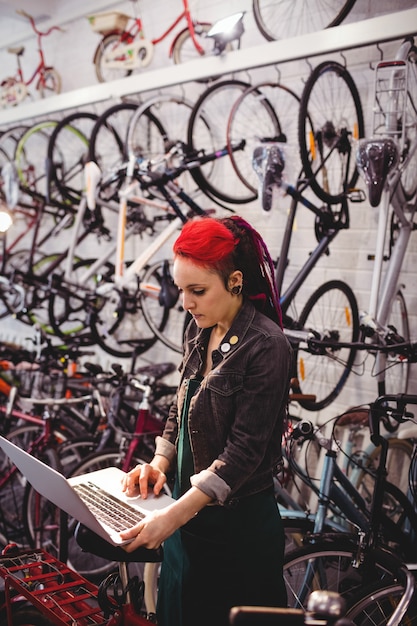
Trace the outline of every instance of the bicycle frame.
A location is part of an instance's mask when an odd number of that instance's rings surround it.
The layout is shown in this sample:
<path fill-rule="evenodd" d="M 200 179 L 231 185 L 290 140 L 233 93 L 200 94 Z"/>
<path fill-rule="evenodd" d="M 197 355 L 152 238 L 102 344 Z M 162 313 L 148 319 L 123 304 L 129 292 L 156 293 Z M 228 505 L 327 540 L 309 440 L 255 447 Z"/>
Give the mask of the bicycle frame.
<path fill-rule="evenodd" d="M 417 196 L 407 198 L 400 179 L 417 153 L 417 133 L 411 134 L 405 157 L 406 131 L 408 121 L 406 119 L 406 106 L 408 94 L 408 70 L 406 62 L 412 42 L 407 40 L 401 46 L 395 60 L 391 62 L 382 62 L 377 65 L 375 83 L 375 101 L 373 125 L 373 138 L 362 141 L 358 154 L 358 161 L 364 172 L 373 206 L 378 206 L 379 214 L 375 255 L 368 311 L 364 311 L 361 315 L 363 326 L 367 329 L 372 341 L 380 342 L 384 345 L 393 330 L 387 326 L 395 297 L 399 289 L 399 280 L 410 236 L 415 227 L 414 218 L 417 207 Z M 391 241 L 390 254 L 384 277 L 383 268 L 387 233 L 391 207 L 398 224 L 398 235 L 395 242 Z M 375 366 L 379 392 L 381 396 L 385 391 L 385 374 L 388 355 L 386 351 L 378 351 Z M 378 163 L 373 164 L 373 157 L 381 158 L 388 146 L 396 151 L 389 170 L 378 174 Z M 388 87 L 380 88 L 379 72 L 391 71 Z M 417 111 L 415 117 L 411 122 L 415 129 L 417 125 Z M 385 96 L 386 108 L 379 103 Z M 403 108 L 400 107 L 401 94 L 403 98 Z M 375 149 L 368 151 L 368 146 Z M 400 154 L 403 158 L 400 164 Z"/>
<path fill-rule="evenodd" d="M 329 246 L 340 230 L 349 228 L 349 214 L 347 197 L 342 202 L 338 218 L 331 217 L 331 226 L 325 228 L 317 245 L 291 283 L 283 294 L 281 294 L 280 301 L 284 315 L 293 301 L 300 288 L 304 283 L 306 279 L 317 263 L 320 257 L 325 253 Z M 282 181 L 280 185 L 292 199 L 290 210 L 287 219 L 286 226 L 276 270 L 276 280 L 279 294 L 281 292 L 293 230 L 294 222 L 298 204 L 299 202 L 313 212 L 318 218 L 325 217 L 323 209 L 314 205 L 314 204 L 302 195 L 302 190 L 287 184 Z M 325 214 L 330 217 L 329 213 Z"/>
<path fill-rule="evenodd" d="M 150 40 L 151 45 L 156 45 L 163 41 L 177 26 L 185 18 L 194 45 L 199 54 L 204 54 L 204 51 L 198 42 L 195 36 L 195 32 L 194 23 L 191 16 L 188 0 L 182 0 L 184 8 L 183 10 L 161 35 Z M 130 27 L 129 27 L 120 34 L 120 44 L 131 44 L 138 36 L 143 40 L 145 39 L 142 19 L 140 16 L 134 17 Z M 175 41 L 175 38 L 170 47 L 169 56 L 172 56 L 172 53 Z"/>

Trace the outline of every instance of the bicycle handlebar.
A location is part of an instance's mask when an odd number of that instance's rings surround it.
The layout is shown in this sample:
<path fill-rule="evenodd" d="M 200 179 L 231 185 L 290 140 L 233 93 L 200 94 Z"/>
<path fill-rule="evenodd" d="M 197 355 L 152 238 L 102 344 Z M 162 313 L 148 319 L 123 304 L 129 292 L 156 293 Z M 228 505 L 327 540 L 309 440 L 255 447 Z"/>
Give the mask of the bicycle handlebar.
<path fill-rule="evenodd" d="M 398 428 L 399 424 L 412 419 L 414 415 L 406 411 L 407 404 L 417 404 L 417 394 L 403 394 L 397 394 L 383 395 L 377 398 L 370 406 L 370 417 L 369 422 L 371 437 L 374 444 L 378 445 L 380 441 L 380 423 L 381 421 L 388 432 L 395 432 Z M 389 403 L 395 403 L 395 407 L 390 406 Z"/>
<path fill-rule="evenodd" d="M 55 25 L 51 26 L 48 30 L 43 32 L 38 30 L 36 26 L 35 20 L 34 17 L 22 9 L 17 9 L 16 13 L 26 18 L 30 21 L 32 28 L 37 35 L 41 37 L 43 36 L 47 36 L 54 30 L 58 30 L 62 32 L 64 32 L 64 30 L 60 27 Z"/>
<path fill-rule="evenodd" d="M 308 350 L 314 354 L 324 354 L 326 349 L 331 348 L 349 348 L 357 350 L 368 350 L 384 352 L 394 352 L 407 358 L 410 362 L 417 362 L 417 342 L 388 343 L 385 345 L 371 344 L 364 342 L 340 342 L 336 340 L 322 337 L 319 332 L 313 330 L 291 329 L 284 328 L 284 332 L 290 341 L 297 343 L 303 343 L 307 344 Z"/>

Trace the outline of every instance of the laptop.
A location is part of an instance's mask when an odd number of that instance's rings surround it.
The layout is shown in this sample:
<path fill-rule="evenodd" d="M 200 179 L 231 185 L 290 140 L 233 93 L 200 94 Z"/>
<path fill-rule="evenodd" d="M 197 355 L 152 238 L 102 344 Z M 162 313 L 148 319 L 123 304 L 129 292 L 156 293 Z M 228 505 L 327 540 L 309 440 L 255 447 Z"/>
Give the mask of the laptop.
<path fill-rule="evenodd" d="M 176 501 L 166 494 L 155 495 L 150 493 L 146 499 L 139 497 L 129 497 L 121 491 L 121 482 L 124 472 L 117 468 L 111 467 L 68 478 L 17 446 L 0 435 L 0 447 L 33 487 L 36 491 L 72 517 L 113 545 L 120 546 L 128 543 L 133 540 L 123 540 L 120 536 L 120 532 L 131 527 L 152 511 L 162 509 Z"/>

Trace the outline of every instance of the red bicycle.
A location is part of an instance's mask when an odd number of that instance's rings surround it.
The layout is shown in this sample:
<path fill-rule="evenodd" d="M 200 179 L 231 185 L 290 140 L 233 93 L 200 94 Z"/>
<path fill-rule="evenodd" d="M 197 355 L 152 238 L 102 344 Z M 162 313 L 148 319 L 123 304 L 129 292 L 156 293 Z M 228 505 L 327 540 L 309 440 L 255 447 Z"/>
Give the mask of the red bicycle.
<path fill-rule="evenodd" d="M 28 19 L 37 37 L 37 42 L 39 58 L 39 62 L 33 74 L 28 80 L 25 80 L 20 59 L 24 52 L 25 48 L 21 46 L 14 48 L 9 48 L 8 52 L 16 55 L 17 63 L 17 71 L 15 75 L 8 77 L 1 82 L 0 99 L 0 106 L 3 108 L 20 104 L 29 94 L 28 88 L 34 81 L 37 77 L 36 88 L 41 98 L 46 97 L 47 95 L 60 93 L 61 87 L 61 78 L 58 72 L 52 67 L 46 65 L 42 44 L 42 38 L 49 35 L 54 30 L 63 30 L 57 26 L 53 26 L 44 32 L 39 31 L 35 24 L 34 18 L 23 10 L 16 10 L 17 13 Z"/>
<path fill-rule="evenodd" d="M 103 35 L 94 55 L 94 61 L 97 78 L 100 82 L 104 82 L 130 75 L 133 71 L 147 67 L 153 59 L 154 46 L 161 42 L 184 20 L 185 28 L 178 32 L 171 44 L 169 54 L 177 64 L 208 54 L 213 54 L 213 41 L 206 36 L 212 24 L 199 22 L 193 19 L 190 10 L 188 0 L 182 0 L 183 9 L 173 22 L 160 36 L 153 39 L 145 39 L 143 27 L 143 21 L 139 14 L 139 0 L 132 0 L 135 14 L 133 18 L 125 14 L 117 12 L 98 14 L 89 18 L 90 24 L 93 30 Z"/>

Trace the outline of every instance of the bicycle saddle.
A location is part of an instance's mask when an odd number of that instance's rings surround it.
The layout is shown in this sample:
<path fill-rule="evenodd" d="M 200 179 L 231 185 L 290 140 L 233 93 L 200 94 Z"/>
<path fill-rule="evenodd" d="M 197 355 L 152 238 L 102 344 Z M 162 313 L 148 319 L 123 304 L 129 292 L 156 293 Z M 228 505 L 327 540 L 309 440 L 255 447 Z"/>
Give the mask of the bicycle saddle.
<path fill-rule="evenodd" d="M 371 206 L 375 207 L 379 205 L 382 193 L 389 173 L 397 164 L 399 159 L 398 149 L 396 143 L 390 138 L 360 140 L 357 152 L 357 164 L 364 177 L 368 190 L 369 199 Z"/>

